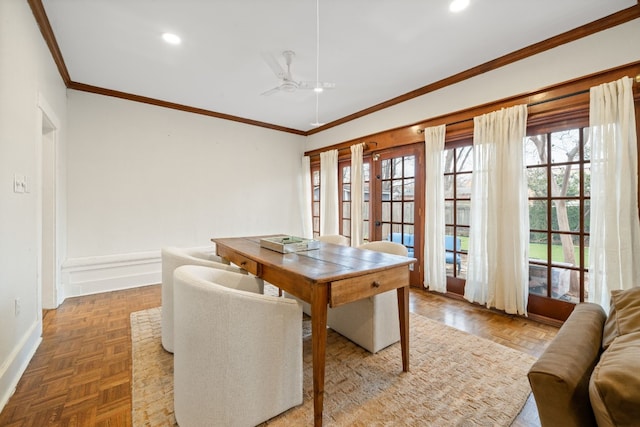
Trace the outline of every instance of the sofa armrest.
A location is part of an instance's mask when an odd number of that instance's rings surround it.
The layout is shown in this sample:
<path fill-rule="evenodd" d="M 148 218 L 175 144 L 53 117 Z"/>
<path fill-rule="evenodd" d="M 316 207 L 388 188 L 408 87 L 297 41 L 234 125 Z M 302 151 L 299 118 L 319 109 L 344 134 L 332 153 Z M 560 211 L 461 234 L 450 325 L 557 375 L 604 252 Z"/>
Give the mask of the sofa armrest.
<path fill-rule="evenodd" d="M 556 425 L 582 427 L 597 425 L 589 399 L 589 379 L 600 357 L 603 328 L 606 317 L 604 310 L 598 304 L 582 303 L 577 305 L 556 336 L 539 359 L 533 365 L 527 375 L 534 395 L 542 427 Z"/>

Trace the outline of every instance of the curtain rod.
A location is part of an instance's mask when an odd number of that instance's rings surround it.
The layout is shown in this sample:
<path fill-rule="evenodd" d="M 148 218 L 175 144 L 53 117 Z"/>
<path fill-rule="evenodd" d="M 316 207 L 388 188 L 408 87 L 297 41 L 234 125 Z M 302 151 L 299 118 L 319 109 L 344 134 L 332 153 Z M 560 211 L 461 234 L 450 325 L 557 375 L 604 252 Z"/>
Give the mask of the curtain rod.
<path fill-rule="evenodd" d="M 590 92 L 590 88 L 586 89 L 552 98 L 543 100 L 536 102 L 525 104 L 529 107 L 540 105 L 545 103 L 559 100 L 579 95 L 585 94 Z M 465 119 L 450 123 L 446 123 L 447 126 L 449 126 L 467 122 L 473 120 L 473 118 Z M 640 74 L 637 74 L 634 79 L 635 83 L 640 83 Z M 425 129 L 417 129 L 416 132 L 418 134 L 423 134 Z"/>
<path fill-rule="evenodd" d="M 540 105 L 549 102 L 557 101 L 563 99 L 587 93 L 591 90 L 589 89 L 579 91 L 568 94 L 562 95 L 556 97 L 535 102 L 526 104 L 528 108 L 529 107 Z M 473 117 L 446 124 L 448 126 L 459 124 L 471 121 L 473 120 Z M 417 129 L 416 132 L 418 134 L 424 134 L 424 129 Z M 636 76 L 636 80 L 640 80 L 640 75 Z"/>
<path fill-rule="evenodd" d="M 363 147 L 363 151 L 366 151 L 371 150 L 376 147 L 377 147 L 378 143 L 375 141 L 361 141 L 363 142 L 352 144 L 346 147 L 334 148 L 339 151 L 337 152 L 350 150 L 351 147 L 355 145 L 362 145 Z M 325 152 L 327 151 L 322 151 Z"/>
<path fill-rule="evenodd" d="M 590 88 L 555 97 L 539 101 L 526 104 L 528 108 L 529 107 L 535 106 L 549 102 L 560 100 L 566 98 L 583 94 L 590 92 Z M 370 150 L 377 147 L 378 143 L 374 141 L 364 141 L 360 143 L 364 145 L 364 150 Z M 445 123 L 445 125 L 449 126 L 463 123 L 474 120 L 472 116 L 471 118 L 464 119 L 457 121 L 449 123 Z M 633 79 L 636 84 L 640 84 L 640 74 L 637 74 Z M 418 134 L 423 134 L 425 129 L 417 129 L 416 132 Z M 344 150 L 348 150 L 350 146 L 338 148 L 339 151 Z"/>

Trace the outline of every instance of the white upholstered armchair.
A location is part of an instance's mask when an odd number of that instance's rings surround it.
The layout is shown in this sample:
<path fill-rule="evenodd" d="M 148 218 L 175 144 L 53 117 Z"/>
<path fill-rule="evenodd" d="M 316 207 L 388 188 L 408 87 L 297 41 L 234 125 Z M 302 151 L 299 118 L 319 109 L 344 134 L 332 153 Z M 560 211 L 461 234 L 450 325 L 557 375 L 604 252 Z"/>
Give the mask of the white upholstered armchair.
<path fill-rule="evenodd" d="M 184 265 L 198 265 L 221 269 L 246 274 L 246 271 L 230 265 L 227 261 L 211 253 L 200 250 L 172 247 L 166 247 L 161 249 L 162 277 L 162 315 L 161 319 L 162 339 L 162 344 L 166 351 L 173 352 L 174 342 L 173 287 L 174 289 L 173 276 L 174 270 L 178 267 Z M 261 286 L 262 280 L 256 284 Z M 259 289 L 262 294 L 263 287 Z"/>
<path fill-rule="evenodd" d="M 376 352 L 400 340 L 398 307 L 397 298 L 397 291 L 393 290 L 338 307 L 329 309 L 327 323 L 329 327 L 372 353 Z M 363 244 L 359 248 L 398 255 L 407 256 L 408 251 L 406 247 L 398 243 L 387 241 L 376 241 Z"/>
<path fill-rule="evenodd" d="M 324 235 L 316 238 L 316 240 L 323 242 L 335 244 L 345 246 L 349 246 L 349 238 L 345 236 L 341 235 Z"/>
<path fill-rule="evenodd" d="M 177 421 L 181 427 L 208 426 L 255 426 L 302 402 L 302 311 L 299 303 L 295 300 L 238 290 L 239 285 L 256 278 L 226 271 L 197 266 L 181 266 L 174 273 L 175 344 L 174 361 L 174 408 Z"/>

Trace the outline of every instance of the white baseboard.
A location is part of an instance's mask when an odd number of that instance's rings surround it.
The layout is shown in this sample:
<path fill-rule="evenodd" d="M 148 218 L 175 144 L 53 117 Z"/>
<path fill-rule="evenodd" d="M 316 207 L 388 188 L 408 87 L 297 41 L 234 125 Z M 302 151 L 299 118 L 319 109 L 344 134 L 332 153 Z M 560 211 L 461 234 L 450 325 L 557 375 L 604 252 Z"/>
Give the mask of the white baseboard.
<path fill-rule="evenodd" d="M 76 258 L 67 259 L 62 265 L 61 274 L 62 300 L 65 298 L 107 292 L 161 283 L 161 250 L 101 256 Z M 187 249 L 196 249 L 205 252 L 215 253 L 215 246 L 210 245 L 205 247 L 195 247 Z"/>
<path fill-rule="evenodd" d="M 161 259 L 160 250 L 103 256 L 67 259 L 62 266 L 61 273 L 61 302 L 66 298 L 125 289 L 161 283 Z M 26 369 L 42 339 L 42 320 L 38 319 L 32 326 L 12 352 L 4 365 L 0 366 L 0 412 L 14 392 L 20 378 Z M 208 252 L 215 253 L 215 246 L 192 248 Z"/>
<path fill-rule="evenodd" d="M 32 325 L 9 356 L 6 363 L 0 367 L 0 412 L 1 412 L 13 394 L 20 379 L 42 340 L 42 323 L 40 318 L 32 324 Z"/>
<path fill-rule="evenodd" d="M 119 290 L 161 283 L 161 263 L 160 250 L 144 252 L 68 259 L 63 264 L 61 274 L 64 298 Z"/>

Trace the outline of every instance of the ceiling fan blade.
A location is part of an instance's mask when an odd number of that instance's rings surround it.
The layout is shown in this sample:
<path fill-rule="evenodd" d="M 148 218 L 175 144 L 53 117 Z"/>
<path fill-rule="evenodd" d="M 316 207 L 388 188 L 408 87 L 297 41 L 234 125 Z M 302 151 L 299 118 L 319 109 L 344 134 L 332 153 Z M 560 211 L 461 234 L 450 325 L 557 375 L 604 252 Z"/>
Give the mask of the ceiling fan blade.
<path fill-rule="evenodd" d="M 336 87 L 335 83 L 326 82 L 304 81 L 300 81 L 302 82 L 298 82 L 298 89 L 311 90 L 317 88 L 315 87 L 319 87 L 323 89 L 332 89 Z"/>
<path fill-rule="evenodd" d="M 324 89 L 332 89 L 336 87 L 336 85 L 335 83 L 327 82 L 320 82 L 320 87 L 322 87 Z"/>
<path fill-rule="evenodd" d="M 277 86 L 275 87 L 260 94 L 260 95 L 267 96 L 280 91 L 280 86 Z"/>
<path fill-rule="evenodd" d="M 261 55 L 264 61 L 279 79 L 283 79 L 287 76 L 287 72 L 278 62 L 274 56 L 266 52 L 262 52 Z"/>

